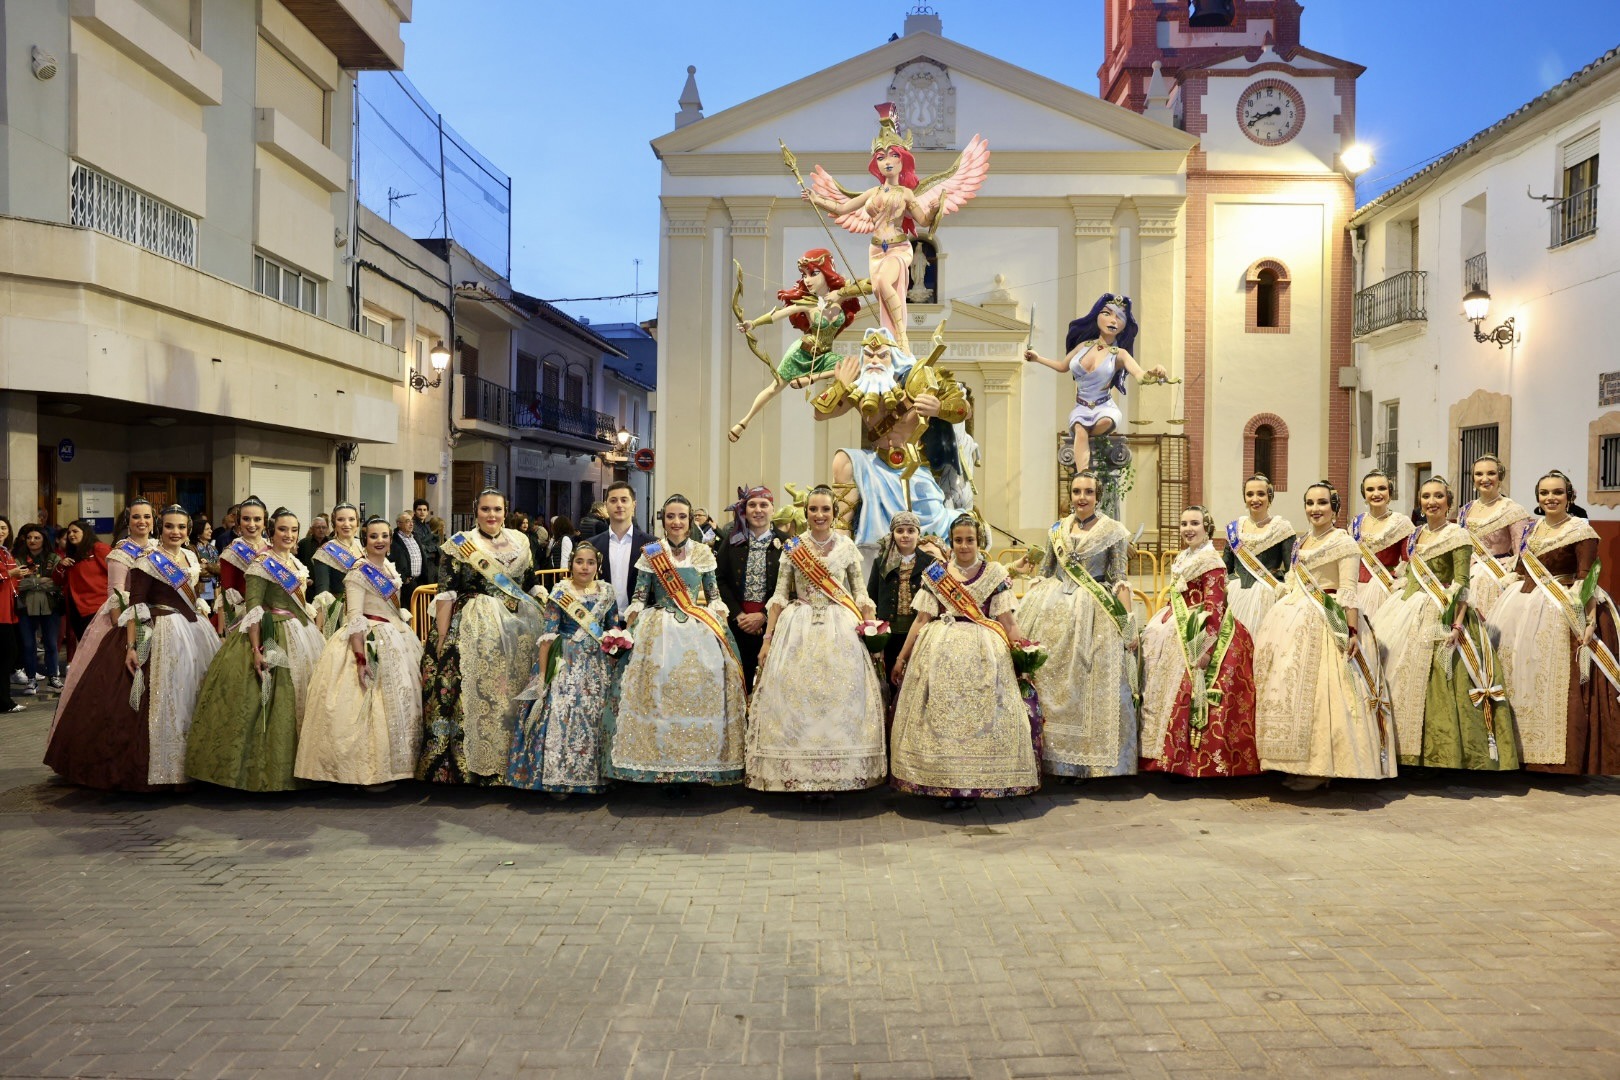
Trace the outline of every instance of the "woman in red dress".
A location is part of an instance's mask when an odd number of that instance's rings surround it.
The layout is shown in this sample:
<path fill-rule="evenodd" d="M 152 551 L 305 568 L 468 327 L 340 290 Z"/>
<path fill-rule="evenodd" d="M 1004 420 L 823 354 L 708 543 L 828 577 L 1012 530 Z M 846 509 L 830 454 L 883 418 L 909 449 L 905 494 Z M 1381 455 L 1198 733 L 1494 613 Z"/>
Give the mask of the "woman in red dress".
<path fill-rule="evenodd" d="M 1255 691 L 1252 638 L 1226 607 L 1226 569 L 1212 542 L 1214 522 L 1206 508 L 1193 505 L 1182 512 L 1179 528 L 1184 549 L 1172 563 L 1171 602 L 1151 620 L 1141 639 L 1146 678 L 1141 712 L 1143 771 L 1162 771 L 1190 777 L 1247 776 L 1261 772 L 1255 734 Z"/>

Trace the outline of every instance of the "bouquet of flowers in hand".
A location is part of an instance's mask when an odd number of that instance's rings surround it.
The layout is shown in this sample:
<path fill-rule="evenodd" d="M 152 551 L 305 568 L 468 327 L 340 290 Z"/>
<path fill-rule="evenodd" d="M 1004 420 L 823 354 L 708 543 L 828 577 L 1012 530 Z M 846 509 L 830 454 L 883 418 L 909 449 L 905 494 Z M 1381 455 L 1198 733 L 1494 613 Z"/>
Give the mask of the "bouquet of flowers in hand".
<path fill-rule="evenodd" d="M 1011 654 L 1016 673 L 1020 676 L 1030 676 L 1040 668 L 1049 659 L 1049 654 L 1040 643 L 1029 639 L 1021 638 L 1011 642 Z"/>
<path fill-rule="evenodd" d="M 619 629 L 611 629 L 601 635 L 601 644 L 604 651 L 610 656 L 617 656 L 630 650 L 634 645 L 634 639 L 627 630 Z"/>
<path fill-rule="evenodd" d="M 870 652 L 875 655 L 882 654 L 890 638 L 891 626 L 886 620 L 864 620 L 857 624 L 856 630 L 862 641 Z"/>

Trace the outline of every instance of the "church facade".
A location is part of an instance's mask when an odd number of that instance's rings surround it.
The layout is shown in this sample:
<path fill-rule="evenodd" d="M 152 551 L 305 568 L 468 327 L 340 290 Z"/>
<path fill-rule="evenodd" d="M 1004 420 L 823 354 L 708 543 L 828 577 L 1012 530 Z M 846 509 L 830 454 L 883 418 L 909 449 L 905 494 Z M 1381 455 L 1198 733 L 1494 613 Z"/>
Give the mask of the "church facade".
<path fill-rule="evenodd" d="M 658 432 L 660 494 L 682 492 L 712 507 L 742 484 L 826 481 L 835 449 L 859 444 L 855 418 L 817 423 L 802 391 L 786 390 L 732 443 L 724 435 L 771 377 L 736 329 L 733 301 L 741 267 L 741 309 L 750 318 L 770 309 L 806 250 L 838 245 L 841 271 L 865 276 L 866 240 L 823 227 L 784 165 L 779 139 L 794 152 L 805 175 L 818 164 L 852 190 L 869 186 L 866 145 L 878 131 L 873 105 L 892 100 L 915 145 L 919 176 L 944 171 L 975 133 L 991 144 L 990 174 L 976 198 L 942 223 L 913 263 L 907 330 L 919 353 L 942 324 L 945 366 L 968 387 L 981 463 L 974 477 L 982 516 L 1008 534 L 1034 538 L 1061 512 L 1065 459 L 1060 437 L 1075 397 L 1070 379 L 1021 359 L 1027 343 L 1046 356 L 1062 356 L 1067 324 L 1107 291 L 1129 294 L 1141 327 L 1134 354 L 1144 367 L 1163 364 L 1179 384 L 1131 388 L 1123 401 L 1134 481 L 1121 509 L 1126 524 L 1166 533 L 1183 505 L 1205 500 L 1219 519 L 1239 513 L 1242 477 L 1259 465 L 1274 474 L 1280 497 L 1326 475 L 1347 486 L 1352 436 L 1348 250 L 1344 225 L 1353 209 L 1353 187 L 1337 158 L 1354 137 L 1354 85 L 1361 68 L 1301 47 L 1298 0 L 1238 0 L 1232 24 L 1214 31 L 1188 25 L 1187 4 L 1111 0 L 1104 5 L 1106 50 L 1097 95 L 1053 81 L 945 37 L 937 15 L 909 15 L 905 34 L 876 49 L 713 115 L 703 116 L 691 74 L 675 129 L 652 143 L 662 165 Z M 785 322 L 757 332 L 765 353 L 779 357 L 798 336 Z M 865 311 L 839 339 L 839 350 L 852 353 L 873 317 Z"/>

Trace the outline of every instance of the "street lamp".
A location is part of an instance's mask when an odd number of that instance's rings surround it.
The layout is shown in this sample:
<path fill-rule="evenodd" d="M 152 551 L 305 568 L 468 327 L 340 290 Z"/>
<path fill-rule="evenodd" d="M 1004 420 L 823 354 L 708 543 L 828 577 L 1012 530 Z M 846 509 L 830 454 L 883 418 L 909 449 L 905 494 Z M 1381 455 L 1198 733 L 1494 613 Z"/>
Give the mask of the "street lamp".
<path fill-rule="evenodd" d="M 1345 171 L 1353 178 L 1369 170 L 1375 162 L 1371 149 L 1367 145 L 1357 142 L 1347 147 L 1340 153 L 1340 162 Z"/>
<path fill-rule="evenodd" d="M 617 430 L 615 438 L 622 452 L 626 450 L 632 438 L 632 433 L 626 428 L 622 427 Z"/>
<path fill-rule="evenodd" d="M 437 388 L 441 385 L 443 374 L 450 364 L 451 350 L 441 338 L 432 347 L 429 352 L 429 360 L 436 377 L 430 382 L 420 371 L 412 370 L 409 380 L 411 387 L 418 392 L 422 392 L 429 388 Z"/>
<path fill-rule="evenodd" d="M 1475 341 L 1479 343 L 1495 342 L 1499 349 L 1515 341 L 1514 319 L 1511 315 L 1490 332 L 1482 332 L 1479 325 L 1488 317 L 1491 298 L 1486 289 L 1474 288 L 1463 297 L 1464 316 L 1473 324 Z"/>

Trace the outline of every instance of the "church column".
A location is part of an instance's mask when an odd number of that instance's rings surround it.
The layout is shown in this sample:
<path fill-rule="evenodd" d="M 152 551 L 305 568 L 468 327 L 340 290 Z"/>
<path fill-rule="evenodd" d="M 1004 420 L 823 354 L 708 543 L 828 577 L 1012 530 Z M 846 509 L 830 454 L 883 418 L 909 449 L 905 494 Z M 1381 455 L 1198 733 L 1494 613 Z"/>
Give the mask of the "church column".
<path fill-rule="evenodd" d="M 1140 329 L 1137 349 L 1133 355 L 1145 369 L 1162 363 L 1173 377 L 1180 375 L 1175 346 L 1176 315 L 1179 304 L 1176 273 L 1176 241 L 1180 234 L 1180 211 L 1186 200 L 1182 195 L 1170 196 L 1136 196 L 1131 201 L 1138 215 L 1137 244 L 1137 278 L 1133 300 Z M 1137 419 L 1168 420 L 1172 414 L 1173 397 L 1171 391 L 1160 389 L 1142 395 L 1134 411 Z"/>
<path fill-rule="evenodd" d="M 711 347 L 712 323 L 721 309 L 721 298 L 711 295 L 717 257 L 715 241 L 707 224 L 712 201 L 708 196 L 662 198 L 664 217 L 664 236 L 660 266 L 658 414 L 657 418 L 655 495 L 659 498 L 678 491 L 699 499 L 711 476 L 718 476 L 714 434 L 723 429 L 719 417 L 724 413 L 723 358 Z M 672 377 L 678 367 L 683 378 Z"/>
<path fill-rule="evenodd" d="M 724 416 L 716 417 L 713 436 L 723 455 L 719 490 L 705 493 L 704 498 L 723 504 L 729 502 L 737 487 L 763 483 L 777 489 L 783 476 L 785 422 L 794 400 L 793 391 L 786 391 L 757 415 L 737 444 L 730 444 L 725 435 L 731 424 L 745 415 L 759 391 L 769 384 L 771 375 L 728 321 L 724 362 L 730 379 Z M 723 200 L 730 218 L 729 241 L 731 258 L 743 269 L 742 307 L 745 317 L 753 317 L 773 308 L 781 271 L 772 261 L 769 240 L 769 220 L 776 201 L 773 196 L 726 196 Z M 773 356 L 778 335 L 794 333 L 790 327 L 781 331 L 763 327 L 756 335 L 766 356 Z M 722 308 L 722 318 L 731 319 L 730 302 L 735 286 L 736 268 L 727 262 L 728 285 Z"/>
<path fill-rule="evenodd" d="M 984 389 L 975 399 L 974 432 L 983 456 L 983 467 L 975 478 L 981 515 L 1005 528 L 1018 529 L 1023 517 L 1020 497 L 1023 473 L 1023 441 L 1018 396 L 1024 365 L 984 362 L 978 366 Z M 1001 537 L 999 543 L 1007 543 L 1006 537 Z"/>
<path fill-rule="evenodd" d="M 12 524 L 12 538 L 21 524 L 38 520 L 39 513 L 38 440 L 38 398 L 33 394 L 13 391 L 0 393 L 0 509 Z M 0 677 L 9 677 L 9 672 L 0 672 Z"/>
<path fill-rule="evenodd" d="M 1068 319 L 1078 317 L 1088 311 L 1099 296 L 1115 288 L 1115 270 L 1113 250 L 1114 219 L 1122 201 L 1117 196 L 1072 195 L 1067 198 L 1074 218 L 1075 256 L 1075 281 L 1074 308 Z"/>

